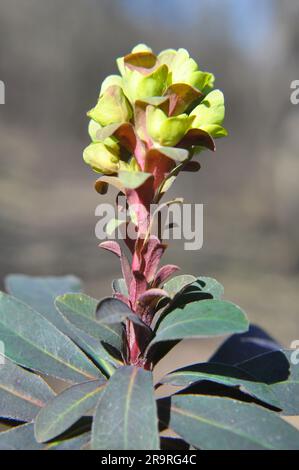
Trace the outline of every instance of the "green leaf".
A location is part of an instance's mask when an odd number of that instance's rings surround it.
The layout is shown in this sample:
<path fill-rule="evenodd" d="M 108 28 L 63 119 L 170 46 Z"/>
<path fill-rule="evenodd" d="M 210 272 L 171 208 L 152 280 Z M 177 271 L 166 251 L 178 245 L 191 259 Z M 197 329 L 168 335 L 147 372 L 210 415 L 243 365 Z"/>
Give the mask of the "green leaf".
<path fill-rule="evenodd" d="M 56 299 L 56 306 L 63 316 L 75 327 L 93 338 L 107 343 L 114 347 L 120 352 L 122 348 L 122 329 L 121 325 L 114 325 L 100 324 L 96 321 L 95 316 L 96 307 L 98 303 L 96 300 L 83 294 L 66 294 Z M 91 311 L 94 312 L 93 316 L 90 315 Z"/>
<path fill-rule="evenodd" d="M 204 277 L 200 277 L 193 282 L 189 283 L 176 294 L 167 308 L 163 315 L 170 311 L 174 310 L 176 308 L 183 307 L 189 303 L 201 301 L 213 298 L 215 300 L 220 300 L 223 294 L 224 290 L 221 284 L 218 283 L 215 279 Z"/>
<path fill-rule="evenodd" d="M 72 341 L 38 313 L 22 302 L 4 293 L 0 293 L 0 340 L 4 342 L 5 346 L 5 355 L 15 362 L 27 368 L 71 382 L 81 382 L 88 379 L 96 379 L 100 372 L 93 364 Z"/>
<path fill-rule="evenodd" d="M 34 427 L 33 423 L 30 423 L 15 427 L 11 430 L 0 433 L 0 450 L 42 450 L 44 447 L 44 445 L 37 442 L 34 436 Z"/>
<path fill-rule="evenodd" d="M 242 392 L 247 393 L 275 407 L 279 408 L 280 404 L 275 395 L 271 390 L 270 386 L 259 382 L 253 377 L 239 368 L 222 364 L 212 363 L 202 363 L 179 369 L 169 374 L 162 378 L 161 383 L 166 383 L 177 386 L 184 387 L 206 380 L 232 387 L 239 387 Z"/>
<path fill-rule="evenodd" d="M 164 284 L 163 289 L 167 291 L 170 297 L 172 297 L 188 285 L 196 281 L 195 277 L 191 275 L 181 275 L 174 277 L 168 281 Z"/>
<path fill-rule="evenodd" d="M 204 292 L 212 295 L 213 299 L 218 300 L 222 298 L 224 293 L 224 289 L 222 285 L 216 280 L 212 278 L 208 277 L 200 276 L 192 285 L 198 286 L 198 284 L 203 292 Z"/>
<path fill-rule="evenodd" d="M 105 382 L 104 380 L 100 381 L 91 381 L 75 385 L 65 390 L 57 396 L 45 407 L 41 409 L 36 418 L 35 423 L 35 437 L 38 442 L 45 442 L 50 440 L 61 434 L 68 429 L 96 405 L 99 397 L 103 390 Z"/>
<path fill-rule="evenodd" d="M 122 170 L 121 172 L 120 170 L 118 175 L 120 181 L 125 188 L 131 189 L 135 189 L 143 185 L 152 175 L 149 173 L 147 173 L 139 171 L 126 171 Z"/>
<path fill-rule="evenodd" d="M 171 398 L 170 428 L 185 440 L 195 447 L 204 450 L 260 450 L 299 449 L 299 432 L 275 414 L 258 406 L 226 398 L 190 395 L 178 395 Z"/>
<path fill-rule="evenodd" d="M 129 366 L 118 368 L 110 379 L 101 397 L 94 417 L 92 433 L 92 448 L 98 450 L 155 450 L 159 449 L 159 443 L 158 426 L 152 377 L 152 373 L 137 367 Z"/>
<path fill-rule="evenodd" d="M 28 423 L 17 427 L 5 432 L 0 432 L 0 450 L 78 450 L 88 443 L 90 440 L 90 432 L 86 432 L 78 436 L 70 438 L 67 438 L 47 444 L 38 443 L 35 438 L 34 433 L 34 423 Z"/>
<path fill-rule="evenodd" d="M 24 302 L 44 316 L 49 321 L 57 327 L 58 329 L 67 334 L 67 330 L 65 323 L 55 307 L 54 302 L 56 297 L 70 292 L 81 292 L 81 281 L 77 278 L 71 275 L 58 277 L 36 277 L 19 274 L 13 274 L 6 277 L 5 281 L 6 289 L 10 294 Z"/>
<path fill-rule="evenodd" d="M 126 283 L 124 279 L 122 278 L 117 279 L 113 280 L 112 285 L 113 291 L 116 293 L 120 293 L 127 297 L 128 295 L 128 291 Z"/>
<path fill-rule="evenodd" d="M 242 334 L 238 334 L 232 335 L 225 340 L 215 352 L 210 359 L 211 362 L 225 363 L 226 364 L 237 365 L 256 356 L 266 353 L 279 350 L 280 348 L 279 344 L 263 330 L 258 326 L 251 324 L 247 332 Z M 278 358 L 275 356 L 277 367 L 277 360 L 280 366 L 287 374 L 280 378 L 281 380 L 288 376 L 288 361 L 282 353 L 279 353 Z"/>
<path fill-rule="evenodd" d="M 134 323 L 144 328 L 149 329 L 147 325 L 141 320 L 137 314 L 133 312 L 126 304 L 118 299 L 112 297 L 108 297 L 101 300 L 97 306 L 96 317 L 99 324 L 116 324 L 124 322 L 128 319 Z"/>
<path fill-rule="evenodd" d="M 57 441 L 46 444 L 44 444 L 44 450 L 80 450 L 85 449 L 85 446 L 89 444 L 91 436 L 91 432 L 84 432 L 84 433 L 77 436 L 71 438 L 67 438 Z"/>
<path fill-rule="evenodd" d="M 114 371 L 115 366 L 121 364 L 118 360 L 111 356 L 99 340 L 89 335 L 85 332 L 78 328 L 64 317 L 63 318 L 66 323 L 66 326 L 68 330 L 68 336 L 97 363 L 106 374 L 111 375 Z M 82 294 L 68 294 L 71 295 L 75 295 L 76 299 L 81 298 L 87 298 L 87 302 L 85 302 L 84 306 L 81 310 L 81 314 L 89 319 L 95 320 L 95 312 L 98 301 Z M 55 303 L 59 312 L 59 307 L 63 310 L 59 303 L 59 297 Z"/>
<path fill-rule="evenodd" d="M 151 343 L 187 338 L 195 338 L 225 335 L 231 333 L 240 333 L 246 331 L 248 327 L 248 322 L 245 315 L 241 309 L 235 305 L 229 302 L 214 300 L 201 300 L 203 301 L 193 302 L 188 304 L 183 308 L 177 308 L 165 315 L 159 323 L 156 332 L 156 336 Z"/>
<path fill-rule="evenodd" d="M 282 409 L 282 414 L 286 416 L 295 416 L 299 414 L 299 366 L 292 361 L 292 354 L 297 353 L 291 350 L 284 350 L 282 351 L 276 351 L 260 355 L 245 362 L 239 364 L 238 367 L 248 372 L 258 380 L 266 382 L 269 386 L 272 392 L 276 397 L 279 402 Z M 288 376 L 279 381 L 279 366 L 282 362 L 279 356 L 283 355 L 289 365 L 289 370 L 287 375 L 283 369 L 280 374 Z"/>
<path fill-rule="evenodd" d="M 6 358 L 4 364 L 0 365 L 0 416 L 3 418 L 8 418 L 23 421 L 30 421 L 34 419 L 40 408 L 46 405 L 48 401 L 52 399 L 55 395 L 54 393 L 42 378 L 21 368 L 7 359 Z"/>

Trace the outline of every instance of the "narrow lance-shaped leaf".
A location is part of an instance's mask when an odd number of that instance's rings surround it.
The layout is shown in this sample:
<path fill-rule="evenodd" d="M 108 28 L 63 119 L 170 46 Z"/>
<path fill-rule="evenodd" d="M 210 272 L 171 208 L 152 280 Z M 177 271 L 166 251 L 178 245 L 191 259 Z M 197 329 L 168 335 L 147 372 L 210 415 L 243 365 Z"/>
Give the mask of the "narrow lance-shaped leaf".
<path fill-rule="evenodd" d="M 190 284 L 196 280 L 195 276 L 189 275 L 179 275 L 166 282 L 163 287 L 169 294 L 172 298 L 178 292 L 186 286 Z"/>
<path fill-rule="evenodd" d="M 75 437 L 66 438 L 45 444 L 43 444 L 44 448 L 42 449 L 47 450 L 53 451 L 60 450 L 83 450 L 90 443 L 91 433 L 89 432 L 85 432 Z"/>
<path fill-rule="evenodd" d="M 122 325 L 115 325 L 101 324 L 89 315 L 86 315 L 86 308 L 89 312 L 95 301 L 96 300 L 82 294 L 67 294 L 56 299 L 56 306 L 67 321 L 93 338 L 108 343 L 119 351 L 122 349 Z M 96 310 L 96 306 L 94 307 L 94 314 Z M 95 305 L 99 304 L 97 300 Z"/>
<path fill-rule="evenodd" d="M 178 339 L 217 336 L 226 334 L 246 331 L 248 327 L 248 322 L 245 315 L 239 307 L 229 302 L 214 300 L 204 300 L 202 301 L 189 303 L 183 308 L 177 308 L 166 315 L 159 323 L 156 330 L 156 337 L 153 339 L 152 344 L 158 342 Z"/>
<path fill-rule="evenodd" d="M 25 367 L 71 382 L 80 382 L 96 378 L 101 373 L 76 345 L 72 341 L 38 313 L 22 302 L 4 293 L 0 293 L 0 340 L 4 342 L 5 346 L 5 355 L 12 360 Z"/>
<path fill-rule="evenodd" d="M 201 276 L 196 280 L 194 284 L 200 286 L 203 292 L 208 293 L 212 295 L 213 299 L 220 300 L 222 297 L 224 293 L 224 289 L 222 285 L 216 280 L 212 278 L 203 276 Z"/>
<path fill-rule="evenodd" d="M 77 450 L 81 448 L 90 441 L 90 432 L 85 432 L 78 436 L 55 441 L 47 444 L 39 443 L 36 440 L 34 434 L 34 423 L 29 423 L 15 427 L 8 431 L 0 433 L 0 450 Z"/>
<path fill-rule="evenodd" d="M 299 367 L 297 362 L 298 352 L 290 350 L 284 350 L 282 351 L 274 351 L 260 355 L 237 365 L 242 369 L 253 375 L 256 379 L 268 383 L 271 391 L 279 402 L 282 409 L 282 414 L 286 416 L 297 416 L 299 413 Z"/>
<path fill-rule="evenodd" d="M 97 321 L 101 324 L 117 324 L 123 322 L 127 319 L 140 326 L 146 329 L 148 329 L 147 325 L 123 302 L 117 299 L 110 297 L 108 297 L 101 300 L 97 307 L 96 314 Z"/>
<path fill-rule="evenodd" d="M 195 395 L 178 395 L 171 398 L 170 428 L 181 437 L 195 447 L 204 450 L 276 450 L 299 449 L 299 432 L 283 420 L 275 413 L 255 405 L 227 398 Z"/>
<path fill-rule="evenodd" d="M 168 312 L 175 309 L 173 308 L 182 307 L 187 304 L 192 302 L 206 300 L 208 299 L 221 300 L 224 292 L 223 286 L 219 282 L 214 279 L 205 277 L 200 277 L 193 282 L 187 285 L 177 293 L 168 308 Z"/>
<path fill-rule="evenodd" d="M 10 294 L 24 302 L 44 316 L 49 321 L 55 325 L 59 330 L 67 334 L 68 333 L 67 328 L 63 319 L 56 309 L 54 303 L 56 297 L 63 294 L 73 292 L 77 292 L 81 291 L 81 283 L 79 279 L 74 276 L 46 277 L 37 277 L 18 274 L 13 274 L 6 277 L 5 282 L 7 290 Z"/>
<path fill-rule="evenodd" d="M 44 447 L 44 445 L 37 442 L 34 436 L 34 423 L 28 423 L 23 425 L 15 427 L 11 430 L 0 433 L 0 450 L 42 450 Z"/>
<path fill-rule="evenodd" d="M 30 421 L 34 419 L 40 408 L 45 406 L 55 395 L 54 393 L 42 378 L 35 374 L 29 372 L 18 366 L 5 358 L 4 364 L 0 365 L 0 416 L 3 418 L 9 418 L 22 421 Z"/>
<path fill-rule="evenodd" d="M 109 381 L 101 397 L 94 417 L 92 433 L 92 445 L 93 449 L 102 450 L 155 450 L 159 449 L 158 425 L 157 418 L 152 377 L 152 373 L 136 367 L 130 366 L 118 368 Z"/>
<path fill-rule="evenodd" d="M 68 429 L 75 423 L 85 414 L 95 406 L 101 393 L 105 384 L 105 380 L 100 381 L 91 381 L 75 385 L 65 390 L 56 397 L 45 407 L 38 413 L 35 422 L 35 437 L 38 442 L 45 442 L 50 440 L 61 434 Z"/>
<path fill-rule="evenodd" d="M 256 356 L 281 349 L 280 345 L 263 330 L 259 327 L 255 325 L 250 325 L 248 331 L 242 334 L 234 334 L 224 341 L 218 349 L 213 355 L 210 360 L 212 362 L 218 362 L 228 364 L 236 365 L 241 362 L 248 360 Z M 287 360 L 284 357 L 284 363 L 288 364 Z"/>
<path fill-rule="evenodd" d="M 162 378 L 161 383 L 166 383 L 177 386 L 184 387 L 203 381 L 210 381 L 233 387 L 239 387 L 241 391 L 257 398 L 269 404 L 278 408 L 280 407 L 280 402 L 267 384 L 259 382 L 249 374 L 239 368 L 222 364 L 212 363 L 203 363 L 199 364 L 196 364 L 174 371 Z"/>
<path fill-rule="evenodd" d="M 127 297 L 128 295 L 128 290 L 124 278 L 121 278 L 113 280 L 112 285 L 112 286 L 114 293 L 119 293 Z"/>
<path fill-rule="evenodd" d="M 68 336 L 98 364 L 104 372 L 111 376 L 114 371 L 115 366 L 120 364 L 119 360 L 111 356 L 99 339 L 92 336 L 76 326 L 72 320 L 73 316 L 72 313 L 74 310 L 82 315 L 82 321 L 86 317 L 87 324 L 90 318 L 93 322 L 95 319 L 95 313 L 98 302 L 99 301 L 84 294 L 67 294 L 67 296 L 58 297 L 55 302 L 55 305 L 59 314 L 63 316 L 69 331 Z"/>

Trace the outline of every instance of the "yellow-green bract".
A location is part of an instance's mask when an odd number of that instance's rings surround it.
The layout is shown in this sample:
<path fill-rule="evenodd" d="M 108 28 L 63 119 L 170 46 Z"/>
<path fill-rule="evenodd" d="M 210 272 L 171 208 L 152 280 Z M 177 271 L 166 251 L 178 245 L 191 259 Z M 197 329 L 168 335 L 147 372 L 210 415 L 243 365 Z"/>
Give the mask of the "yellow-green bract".
<path fill-rule="evenodd" d="M 145 171 L 149 165 L 152 173 L 156 173 L 161 161 L 156 163 L 156 167 L 148 163 L 148 151 L 162 147 L 181 148 L 188 150 L 188 160 L 199 150 L 206 148 L 214 149 L 213 139 L 226 136 L 227 132 L 222 126 L 224 118 L 224 96 L 220 90 L 213 90 L 215 78 L 213 74 L 201 70 L 185 49 L 167 49 L 156 55 L 147 45 L 139 44 L 128 54 L 116 60 L 120 75 L 109 75 L 103 82 L 97 103 L 87 114 L 91 119 L 89 125 L 89 132 L 92 142 L 84 151 L 84 160 L 97 172 L 107 175 L 118 175 L 119 170 L 134 171 Z"/>

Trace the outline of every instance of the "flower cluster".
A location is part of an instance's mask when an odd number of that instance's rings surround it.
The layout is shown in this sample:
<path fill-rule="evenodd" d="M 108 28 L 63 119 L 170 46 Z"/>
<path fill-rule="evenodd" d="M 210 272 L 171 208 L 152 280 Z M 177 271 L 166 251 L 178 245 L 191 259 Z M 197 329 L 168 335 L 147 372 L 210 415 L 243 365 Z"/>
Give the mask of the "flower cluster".
<path fill-rule="evenodd" d="M 110 183 L 125 195 L 131 221 L 135 225 L 137 237 L 133 242 L 128 235 L 123 238 L 130 255 L 129 259 L 116 241 L 105 241 L 99 246 L 117 255 L 120 259 L 123 273 L 122 288 L 116 286 L 113 296 L 127 306 L 147 328 L 141 329 L 129 318 L 126 324 L 126 363 L 151 368 L 150 364 L 144 357 L 144 345 L 148 344 L 150 327 L 155 314 L 162 305 L 167 306 L 171 300 L 163 287 L 167 279 L 180 268 L 173 265 L 166 265 L 159 268 L 161 259 L 166 247 L 162 240 L 152 234 L 153 217 L 150 210 L 151 204 L 158 203 L 163 195 L 171 185 L 180 171 L 196 171 L 201 167 L 192 157 L 204 149 L 215 150 L 214 139 L 227 135 L 222 125 L 224 118 L 224 98 L 221 91 L 213 90 L 214 78 L 212 74 L 201 71 L 185 49 L 163 51 L 157 56 L 146 45 L 138 45 L 127 55 L 117 60 L 120 75 L 111 75 L 104 80 L 96 106 L 87 113 L 90 118 L 89 132 L 92 142 L 84 151 L 84 160 L 101 176 L 96 182 L 96 190 L 102 194 L 106 192 Z M 112 225 L 117 226 L 124 221 L 115 220 Z"/>
<path fill-rule="evenodd" d="M 168 179 L 182 170 L 196 171 L 200 167 L 197 162 L 190 162 L 192 156 L 205 148 L 215 150 L 214 139 L 227 135 L 222 125 L 224 117 L 224 98 L 221 91 L 213 89 L 214 77 L 211 73 L 200 71 L 198 66 L 185 49 L 167 49 L 156 56 L 149 47 L 141 44 L 133 49 L 131 53 L 117 60 L 120 75 L 110 75 L 104 80 L 96 106 L 87 113 L 90 118 L 89 131 L 92 142 L 84 151 L 84 161 L 103 177 L 95 185 L 99 192 L 104 193 L 110 183 L 122 189 L 136 189 L 144 184 L 151 177 L 151 186 L 157 202 L 169 185 Z"/>

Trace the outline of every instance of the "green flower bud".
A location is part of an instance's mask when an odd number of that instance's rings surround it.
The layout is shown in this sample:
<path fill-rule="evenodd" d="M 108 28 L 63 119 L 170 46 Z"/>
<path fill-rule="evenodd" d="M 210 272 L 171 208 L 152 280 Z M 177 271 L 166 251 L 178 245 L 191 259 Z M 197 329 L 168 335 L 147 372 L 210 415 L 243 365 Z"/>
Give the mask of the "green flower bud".
<path fill-rule="evenodd" d="M 119 152 L 119 146 L 115 137 L 108 137 L 103 141 L 99 139 L 98 135 L 98 131 L 100 131 L 103 127 L 98 123 L 93 120 L 90 120 L 88 127 L 88 132 L 91 139 L 94 143 L 102 142 L 106 145 L 110 147 L 117 153 Z"/>
<path fill-rule="evenodd" d="M 104 94 L 109 87 L 114 86 L 118 86 L 122 88 L 122 77 L 118 75 L 110 75 L 106 77 L 102 83 L 100 91 L 100 97 Z"/>
<path fill-rule="evenodd" d="M 142 101 L 152 97 L 162 96 L 166 89 L 168 84 L 167 77 L 168 79 L 168 69 L 166 65 L 161 65 L 157 69 L 146 75 L 136 70 L 131 70 L 126 67 L 126 71 L 124 79 L 124 89 L 126 94 L 133 104 L 137 99 Z"/>
<path fill-rule="evenodd" d="M 159 142 L 160 145 L 165 146 L 174 146 L 183 138 L 185 134 L 191 126 L 195 116 L 189 116 L 186 114 L 182 114 L 177 116 L 169 117 L 160 109 L 152 106 L 148 106 L 146 119 L 147 131 L 154 141 Z"/>
<path fill-rule="evenodd" d="M 214 137 L 221 137 L 227 135 L 227 131 L 221 126 L 223 122 L 225 115 L 224 97 L 223 93 L 219 90 L 214 90 L 206 96 L 204 100 L 191 112 L 190 116 L 194 116 L 194 120 L 192 126 L 194 128 L 198 128 L 204 130 Z"/>
<path fill-rule="evenodd" d="M 119 154 L 116 150 L 116 147 L 111 147 L 101 142 L 99 142 L 90 144 L 83 152 L 83 157 L 84 161 L 94 169 L 94 171 L 109 175 L 113 174 L 118 172 L 119 168 Z"/>
<path fill-rule="evenodd" d="M 133 116 L 132 109 L 121 87 L 117 85 L 113 85 L 108 87 L 100 98 L 96 106 L 91 110 L 87 113 L 89 117 L 103 126 L 116 123 L 128 122 Z"/>
<path fill-rule="evenodd" d="M 199 71 L 197 63 L 190 57 L 188 52 L 184 49 L 177 49 L 179 50 L 169 49 L 161 52 L 158 56 L 158 60 L 160 64 L 165 64 L 168 66 L 171 78 L 170 79 L 172 84 L 177 83 L 185 83 L 198 89 L 205 94 L 213 88 L 214 82 L 214 75 L 206 72 Z"/>
<path fill-rule="evenodd" d="M 146 52 L 152 52 L 152 49 L 146 45 L 141 43 L 141 44 L 136 45 L 132 50 L 131 52 L 133 53 Z"/>

